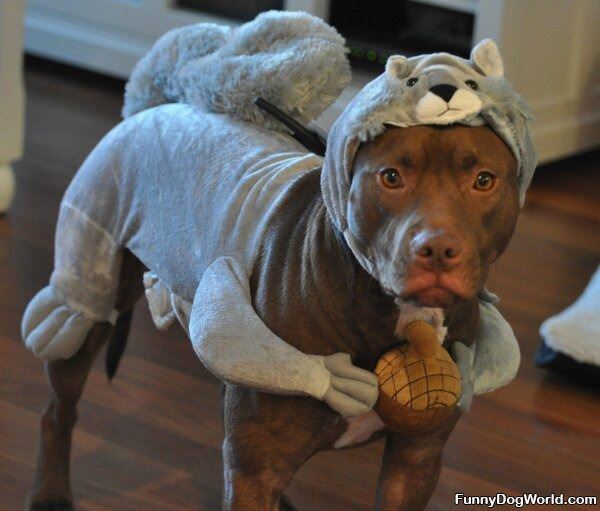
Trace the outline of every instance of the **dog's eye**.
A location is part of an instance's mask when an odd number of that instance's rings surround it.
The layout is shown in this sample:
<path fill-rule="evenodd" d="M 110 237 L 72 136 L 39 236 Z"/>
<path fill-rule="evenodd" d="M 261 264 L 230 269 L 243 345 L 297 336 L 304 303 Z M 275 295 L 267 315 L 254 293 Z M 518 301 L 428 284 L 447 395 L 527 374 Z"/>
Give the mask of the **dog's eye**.
<path fill-rule="evenodd" d="M 471 88 L 471 89 L 476 91 L 477 90 L 479 89 L 477 82 L 471 79 L 465 81 L 465 84 Z"/>
<path fill-rule="evenodd" d="M 384 187 L 391 188 L 398 188 L 403 186 L 403 182 L 400 173 L 395 169 L 391 168 L 387 168 L 379 172 L 380 180 Z"/>
<path fill-rule="evenodd" d="M 493 173 L 486 171 L 482 171 L 477 174 L 474 184 L 473 183 L 473 188 L 478 191 L 488 191 L 492 189 L 495 185 L 497 178 Z"/>
<path fill-rule="evenodd" d="M 406 85 L 409 87 L 413 87 L 418 81 L 418 77 L 412 77 L 407 80 Z"/>

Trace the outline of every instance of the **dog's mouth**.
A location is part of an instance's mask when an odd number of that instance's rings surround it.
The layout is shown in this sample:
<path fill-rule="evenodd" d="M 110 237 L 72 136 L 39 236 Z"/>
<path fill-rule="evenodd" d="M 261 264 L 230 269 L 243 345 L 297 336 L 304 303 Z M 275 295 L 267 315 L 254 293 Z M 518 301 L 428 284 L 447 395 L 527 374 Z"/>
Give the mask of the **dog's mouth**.
<path fill-rule="evenodd" d="M 400 296 L 403 301 L 413 302 L 421 306 L 428 307 L 432 307 L 447 308 L 462 299 L 467 299 L 473 294 L 463 279 L 448 273 L 420 272 L 419 274 L 410 276 L 406 279 L 404 289 Z"/>
<path fill-rule="evenodd" d="M 404 293 L 401 298 L 405 301 L 416 302 L 421 306 L 428 307 L 433 307 L 446 308 L 452 305 L 458 298 L 456 295 L 449 290 L 441 286 L 433 286 L 408 294 Z"/>

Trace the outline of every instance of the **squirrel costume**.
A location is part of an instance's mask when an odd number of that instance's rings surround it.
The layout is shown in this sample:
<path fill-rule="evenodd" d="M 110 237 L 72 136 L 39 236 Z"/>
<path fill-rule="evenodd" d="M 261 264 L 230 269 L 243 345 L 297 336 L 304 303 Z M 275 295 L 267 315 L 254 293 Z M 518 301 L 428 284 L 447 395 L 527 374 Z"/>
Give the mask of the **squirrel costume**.
<path fill-rule="evenodd" d="M 78 351 L 95 321 L 115 321 L 114 307 L 123 248 L 130 250 L 149 270 L 145 277 L 146 293 L 156 325 L 163 329 L 177 319 L 186 331 L 200 360 L 219 378 L 274 393 L 307 395 L 324 401 L 344 415 L 356 415 L 372 408 L 376 398 L 364 403 L 337 400 L 333 375 L 344 368 L 355 369 L 348 357 L 305 355 L 272 332 L 253 309 L 249 281 L 266 229 L 296 193 L 298 183 L 317 172 L 321 177 L 321 192 L 328 215 L 363 268 L 385 286 L 385 277 L 367 252 L 358 249 L 344 210 L 350 185 L 350 171 L 358 145 L 377 136 L 389 125 L 404 127 L 425 124 L 489 125 L 507 144 L 518 160 L 521 203 L 535 168 L 535 157 L 528 131 L 528 110 L 503 76 L 502 62 L 495 43 L 487 39 L 476 45 L 469 60 L 442 53 L 409 58 L 390 56 L 384 73 L 359 92 L 335 122 L 329 134 L 325 158 L 309 152 L 253 102 L 260 95 L 303 123 L 313 120 L 336 99 L 351 77 L 343 37 L 321 20 L 304 13 L 268 12 L 234 30 L 207 23 L 178 29 L 164 35 L 137 65 L 127 86 L 123 121 L 104 137 L 82 165 L 62 200 L 56 233 L 54 270 L 49 284 L 32 299 L 23 317 L 22 332 L 27 347 L 41 360 L 67 359 Z M 505 385 L 515 376 L 520 360 L 518 345 L 510 327 L 493 305 L 494 297 L 485 291 L 480 298 L 480 328 L 473 347 L 461 346 L 453 355 L 462 373 L 462 406 L 467 408 L 471 396 Z M 440 82 L 453 84 L 459 90 L 451 112 L 444 112 L 429 89 Z"/>

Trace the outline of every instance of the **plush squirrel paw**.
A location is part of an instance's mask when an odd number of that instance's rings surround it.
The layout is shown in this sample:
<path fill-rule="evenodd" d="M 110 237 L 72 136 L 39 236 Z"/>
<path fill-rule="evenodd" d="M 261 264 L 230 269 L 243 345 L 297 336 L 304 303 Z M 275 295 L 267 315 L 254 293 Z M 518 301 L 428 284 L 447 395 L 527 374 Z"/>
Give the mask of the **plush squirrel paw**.
<path fill-rule="evenodd" d="M 351 446 L 365 442 L 371 438 L 374 433 L 381 430 L 386 427 L 383 421 L 373 409 L 359 416 L 346 418 L 348 426 L 346 431 L 341 435 L 333 446 L 337 449 Z"/>
<path fill-rule="evenodd" d="M 474 350 L 462 343 L 458 342 L 454 342 L 451 347 L 451 354 L 461 374 L 461 386 L 462 390 L 461 395 L 457 404 L 458 408 L 464 413 L 470 409 L 472 402 L 474 393 L 473 376 L 473 372 Z"/>
<path fill-rule="evenodd" d="M 74 355 L 84 343 L 88 333 L 94 325 L 94 320 L 87 318 L 67 305 L 55 292 L 52 286 L 47 286 L 40 291 L 30 302 L 25 311 L 22 322 L 22 336 L 27 347 L 38 358 L 49 361 L 60 359 L 67 359 Z"/>
<path fill-rule="evenodd" d="M 354 417 L 371 410 L 377 401 L 378 395 L 378 380 L 375 374 L 353 365 L 350 355 L 345 353 L 337 353 L 324 357 L 318 356 L 319 360 L 330 373 L 330 383 L 322 399 L 332 408 L 345 417 Z"/>

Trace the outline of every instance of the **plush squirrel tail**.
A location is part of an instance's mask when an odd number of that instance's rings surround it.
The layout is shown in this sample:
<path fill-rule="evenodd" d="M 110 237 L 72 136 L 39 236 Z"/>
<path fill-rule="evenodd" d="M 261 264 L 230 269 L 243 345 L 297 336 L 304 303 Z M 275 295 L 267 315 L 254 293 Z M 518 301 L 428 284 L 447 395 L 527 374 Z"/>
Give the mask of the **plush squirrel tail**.
<path fill-rule="evenodd" d="M 213 53 L 224 45 L 231 35 L 231 31 L 229 27 L 208 23 L 181 27 L 171 30 L 160 37 L 147 54 L 136 64 L 126 85 L 124 105 L 121 115 L 126 118 L 146 109 L 163 104 L 183 101 L 185 92 L 181 82 L 182 70 L 192 64 Z"/>
<path fill-rule="evenodd" d="M 255 105 L 255 99 L 260 96 L 301 122 L 308 123 L 320 115 L 338 96 L 350 80 L 350 69 L 344 40 L 335 29 L 320 19 L 306 13 L 269 11 L 262 14 L 252 21 L 233 29 L 227 27 L 206 23 L 174 29 L 160 38 L 147 55 L 138 62 L 126 87 L 123 116 L 128 117 L 138 112 L 161 104 L 178 102 L 197 105 L 208 111 L 227 114 L 277 130 L 284 129 L 280 123 L 267 115 Z"/>

